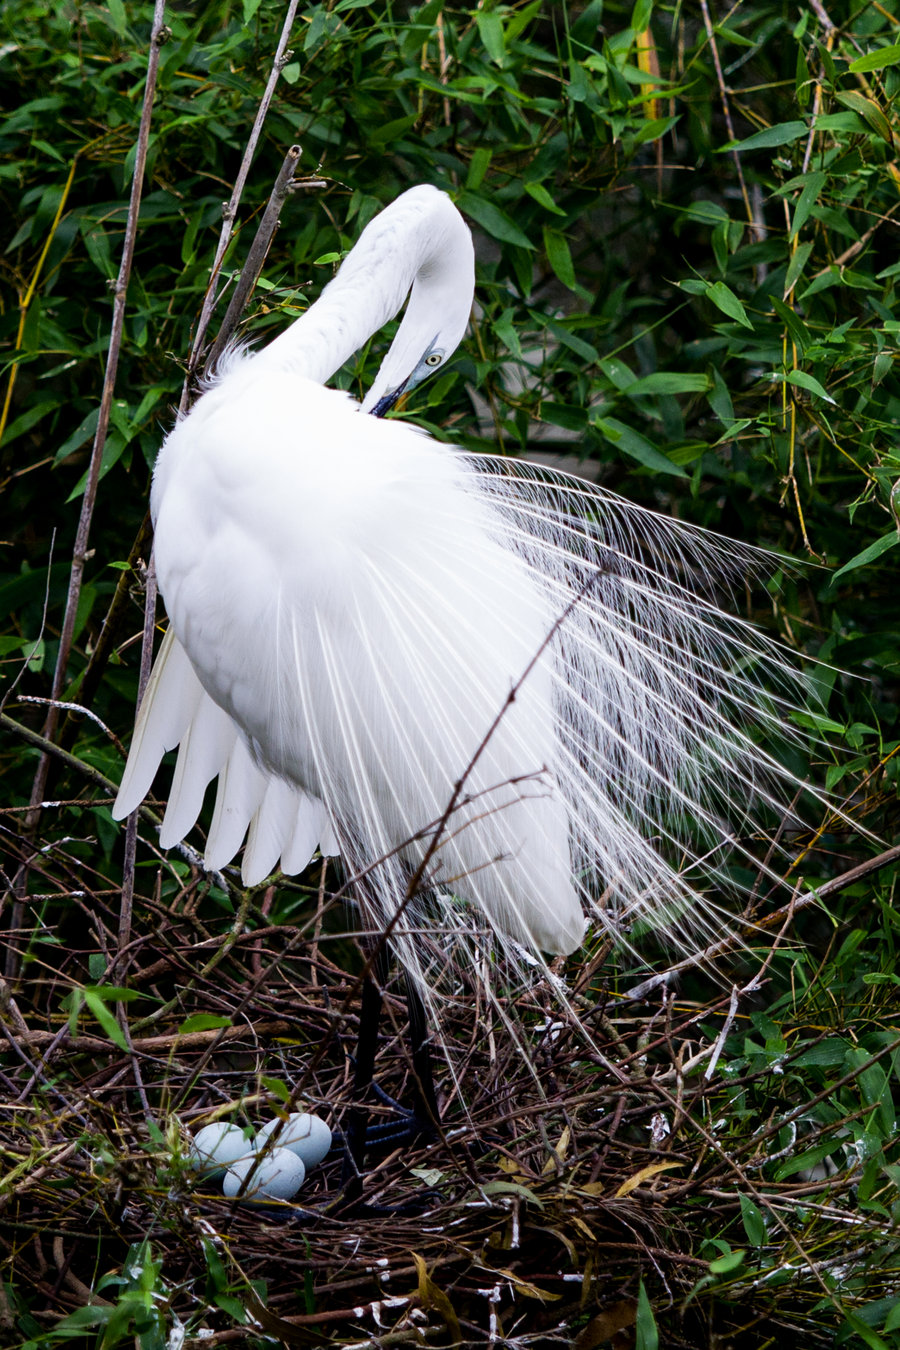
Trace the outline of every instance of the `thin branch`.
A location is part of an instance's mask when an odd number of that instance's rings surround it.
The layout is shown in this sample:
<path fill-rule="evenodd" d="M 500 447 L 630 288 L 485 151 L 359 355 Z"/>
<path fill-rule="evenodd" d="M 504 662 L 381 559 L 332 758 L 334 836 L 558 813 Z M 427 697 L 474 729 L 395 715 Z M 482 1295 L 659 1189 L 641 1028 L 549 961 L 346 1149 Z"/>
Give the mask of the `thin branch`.
<path fill-rule="evenodd" d="M 701 0 L 701 7 L 705 27 L 716 72 L 719 90 L 728 134 L 731 141 L 737 140 L 732 121 L 728 94 L 717 45 L 714 26 L 712 22 L 707 0 Z M 733 157 L 750 228 L 755 228 L 755 219 L 743 174 L 743 170 L 739 152 L 732 149 Z"/>
<path fill-rule="evenodd" d="M 723 940 L 651 977 L 639 984 L 625 995 L 626 1000 L 643 999 L 661 984 L 666 984 L 681 971 L 709 964 L 737 948 L 744 941 L 759 936 L 760 932 L 774 927 L 795 913 L 839 893 L 866 876 L 900 860 L 900 845 L 897 845 L 802 894 L 795 893 L 789 903 L 754 923 L 742 926 Z"/>
<path fill-rule="evenodd" d="M 68 593 L 51 693 L 54 704 L 61 698 L 74 636 L 75 622 L 88 548 L 88 542 L 107 433 L 123 335 L 126 297 L 135 248 L 153 105 L 158 72 L 161 46 L 169 36 L 164 26 L 165 0 L 156 0 L 149 48 L 147 70 L 121 264 L 116 282 L 109 348 L 97 426 L 76 536 Z M 39 817 L 39 804 L 44 798 L 50 760 L 45 752 L 39 762 L 31 794 L 32 811 L 26 819 L 26 829 L 33 830 Z M 53 741 L 58 724 L 59 709 L 51 704 L 43 730 L 44 739 Z"/>
<path fill-rule="evenodd" d="M 115 592 L 104 619 L 86 669 L 79 685 L 79 698 L 83 704 L 90 704 L 99 686 L 111 656 L 125 632 L 125 626 L 131 606 L 131 593 L 135 572 L 143 565 L 142 560 L 152 541 L 152 531 L 149 511 L 147 511 L 132 545 L 128 558 L 128 567 L 119 574 Z M 58 739 L 61 744 L 67 745 L 74 734 L 75 720 L 67 718 Z"/>
<path fill-rule="evenodd" d="M 42 751 L 44 757 L 54 757 L 114 797 L 118 791 L 118 785 L 92 766 L 62 748 L 40 733 L 17 721 L 5 713 L 0 713 L 0 727 L 35 746 Z M 149 813 L 147 818 L 156 821 L 154 814 Z M 36 805 L 42 806 L 42 801 Z"/>
<path fill-rule="evenodd" d="M 139 815 L 139 809 L 135 809 L 128 818 L 126 828 L 118 942 L 118 961 L 128 949 L 131 939 L 133 902 Z M 152 661 L 157 588 L 155 570 L 152 555 L 146 571 L 144 625 L 138 686 L 137 709 L 141 706 L 149 679 Z M 119 970 L 116 977 L 122 979 L 125 971 Z M 127 1026 L 122 1029 L 127 1036 Z"/>
<path fill-rule="evenodd" d="M 232 236 L 233 225 L 262 129 L 280 74 L 292 54 L 287 47 L 300 0 L 290 0 L 282 30 L 267 82 L 229 200 L 223 207 L 223 223 L 211 272 L 211 278 L 204 300 L 189 360 L 188 370 L 179 411 L 183 412 L 186 406 L 190 384 L 200 362 L 206 334 L 218 297 L 218 281 L 225 255 Z"/>
<path fill-rule="evenodd" d="M 234 331 L 259 277 L 279 220 L 282 205 L 295 186 L 293 178 L 301 153 L 300 145 L 292 145 L 288 151 L 277 177 L 255 236 L 249 250 L 220 329 L 209 355 L 209 365 L 214 366 Z"/>

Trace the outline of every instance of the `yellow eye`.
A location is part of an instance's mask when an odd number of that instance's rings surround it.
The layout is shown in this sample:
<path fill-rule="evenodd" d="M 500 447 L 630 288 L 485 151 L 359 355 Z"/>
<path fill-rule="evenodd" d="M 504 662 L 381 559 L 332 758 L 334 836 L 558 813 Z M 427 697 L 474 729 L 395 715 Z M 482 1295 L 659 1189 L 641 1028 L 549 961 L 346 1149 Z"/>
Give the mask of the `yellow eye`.
<path fill-rule="evenodd" d="M 425 359 L 425 364 L 430 367 L 435 367 L 439 365 L 443 359 L 441 354 L 437 352 L 431 352 Z"/>

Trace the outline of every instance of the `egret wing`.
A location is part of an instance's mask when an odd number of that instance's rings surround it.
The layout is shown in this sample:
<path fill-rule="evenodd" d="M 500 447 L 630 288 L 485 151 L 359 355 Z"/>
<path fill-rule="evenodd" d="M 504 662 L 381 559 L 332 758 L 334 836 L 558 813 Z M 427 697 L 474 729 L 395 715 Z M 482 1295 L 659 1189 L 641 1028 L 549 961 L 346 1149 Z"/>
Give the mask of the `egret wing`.
<path fill-rule="evenodd" d="M 242 733 L 228 713 L 206 693 L 184 649 L 170 627 L 159 651 L 141 707 L 126 768 L 112 814 L 119 820 L 134 811 L 149 791 L 164 754 L 178 746 L 179 753 L 160 836 L 161 847 L 168 848 L 182 840 L 196 824 L 209 782 L 218 777 L 216 802 L 205 855 L 206 866 L 215 871 L 231 861 L 250 832 L 241 870 L 245 884 L 257 884 L 281 862 L 285 873 L 299 872 L 307 865 L 321 840 L 327 854 L 338 852 L 323 804 L 301 789 L 275 778 L 257 765 Z"/>

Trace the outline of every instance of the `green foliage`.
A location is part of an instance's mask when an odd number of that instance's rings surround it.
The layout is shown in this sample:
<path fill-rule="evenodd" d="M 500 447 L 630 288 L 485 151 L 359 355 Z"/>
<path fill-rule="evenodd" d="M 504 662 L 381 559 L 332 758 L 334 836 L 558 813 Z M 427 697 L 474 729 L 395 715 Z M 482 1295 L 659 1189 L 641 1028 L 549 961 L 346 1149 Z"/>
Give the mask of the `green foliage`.
<path fill-rule="evenodd" d="M 469 337 L 446 373 L 423 389 L 411 412 L 464 446 L 569 459 L 634 500 L 825 567 L 777 571 L 768 597 L 747 597 L 747 612 L 800 652 L 830 664 L 812 668 L 809 730 L 827 736 L 793 767 L 833 791 L 871 838 L 831 819 L 812 837 L 791 836 L 789 883 L 821 884 L 896 839 L 900 594 L 896 585 L 900 408 L 897 232 L 900 59 L 897 24 L 885 5 L 798 9 L 770 0 L 714 9 L 709 32 L 696 8 L 654 6 L 650 0 L 412 5 L 335 0 L 301 8 L 223 269 L 236 272 L 288 145 L 303 145 L 302 169 L 329 184 L 289 200 L 244 330 L 264 338 L 306 307 L 376 210 L 412 182 L 434 182 L 450 191 L 478 235 L 478 307 Z M 152 6 L 143 0 L 54 5 L 8 0 L 0 65 L 0 209 L 9 227 L 0 276 L 0 480 L 4 509 L 0 571 L 0 693 L 15 721 L 38 730 L 44 709 L 17 700 L 49 695 L 103 377 L 143 92 Z M 738 1319 L 782 1288 L 781 1314 L 838 1331 L 841 1345 L 900 1346 L 891 1227 L 898 1221 L 895 871 L 866 875 L 795 926 L 797 946 L 773 960 L 764 1001 L 718 1063 L 715 1139 L 748 1164 L 749 1184 L 725 1208 L 708 1196 L 677 1215 L 708 1268 L 683 1297 L 712 1321 L 733 1305 Z M 173 414 L 223 215 L 284 17 L 276 0 L 213 0 L 168 8 L 124 338 L 65 696 L 78 701 L 117 583 L 127 582 L 157 446 Z M 231 1027 L 235 1010 L 191 1001 L 191 974 L 139 998 L 107 978 L 122 872 L 120 836 L 101 788 L 72 764 L 55 766 L 36 839 L 23 829 L 38 750 L 9 733 L 2 748 L 8 879 L 23 907 L 9 906 L 10 942 L 31 984 L 13 989 L 28 1021 L 128 1045 L 119 1014 L 164 1020 L 185 1036 Z M 123 1250 L 97 1284 L 107 1302 L 69 1310 L 50 1332 L 36 1323 L 11 1263 L 10 1304 L 29 1343 L 163 1346 L 180 1293 L 166 1274 L 156 1239 Z M 190 899 L 205 933 L 298 922 L 306 892 L 283 891 L 263 910 L 141 846 L 136 901 L 150 930 Z M 119 737 L 129 730 L 137 680 L 138 585 L 88 693 L 93 712 Z M 242 1324 L 251 1290 L 209 1243 L 191 1249 L 217 1317 Z M 121 751 L 93 721 L 70 717 L 62 737 L 78 762 L 117 782 Z M 841 1215 L 852 1205 L 855 1228 L 795 1192 L 811 1168 L 832 1168 Z M 789 1210 L 793 1235 L 819 1258 L 827 1293 L 800 1280 L 797 1251 L 776 1220 Z M 651 1346 L 670 1313 L 640 1286 L 637 1341 Z M 370 381 L 387 333 L 338 378 L 357 393 Z M 115 1155 L 122 1143 L 101 1111 L 92 1126 Z M 864 1251 L 843 1270 L 836 1232 Z"/>

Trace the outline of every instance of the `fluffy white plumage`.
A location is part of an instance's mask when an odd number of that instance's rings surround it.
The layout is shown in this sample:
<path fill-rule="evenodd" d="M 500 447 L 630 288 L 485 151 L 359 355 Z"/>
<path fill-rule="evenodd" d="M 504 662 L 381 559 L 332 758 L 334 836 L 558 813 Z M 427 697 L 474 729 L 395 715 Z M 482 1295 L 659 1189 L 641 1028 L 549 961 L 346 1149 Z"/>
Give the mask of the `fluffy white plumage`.
<path fill-rule="evenodd" d="M 472 244 L 468 229 L 444 193 L 423 186 L 405 193 L 371 223 L 315 306 L 257 355 L 233 354 L 162 446 L 152 488 L 156 565 L 170 621 L 141 710 L 114 815 L 126 816 L 148 792 L 165 751 L 181 746 L 160 842 L 171 847 L 195 825 L 209 781 L 219 781 L 205 858 L 211 869 L 227 864 L 247 837 L 242 867 L 245 883 L 302 869 L 316 850 L 342 854 L 350 874 L 366 874 L 360 892 L 370 923 L 389 926 L 401 959 L 421 977 L 420 911 L 408 905 L 409 875 L 424 861 L 434 923 L 464 934 L 474 925 L 535 952 L 570 953 L 582 941 L 585 911 L 606 921 L 607 908 L 703 915 L 684 862 L 729 843 L 728 816 L 745 810 L 752 780 L 779 771 L 755 746 L 746 727 L 779 714 L 756 677 L 759 666 L 779 674 L 779 654 L 757 631 L 719 611 L 711 588 L 757 564 L 754 552 L 637 508 L 598 488 L 518 462 L 465 455 L 396 420 L 384 422 L 322 383 L 411 296 L 402 325 L 362 408 L 380 410 L 449 357 L 464 333 L 473 294 Z"/>

